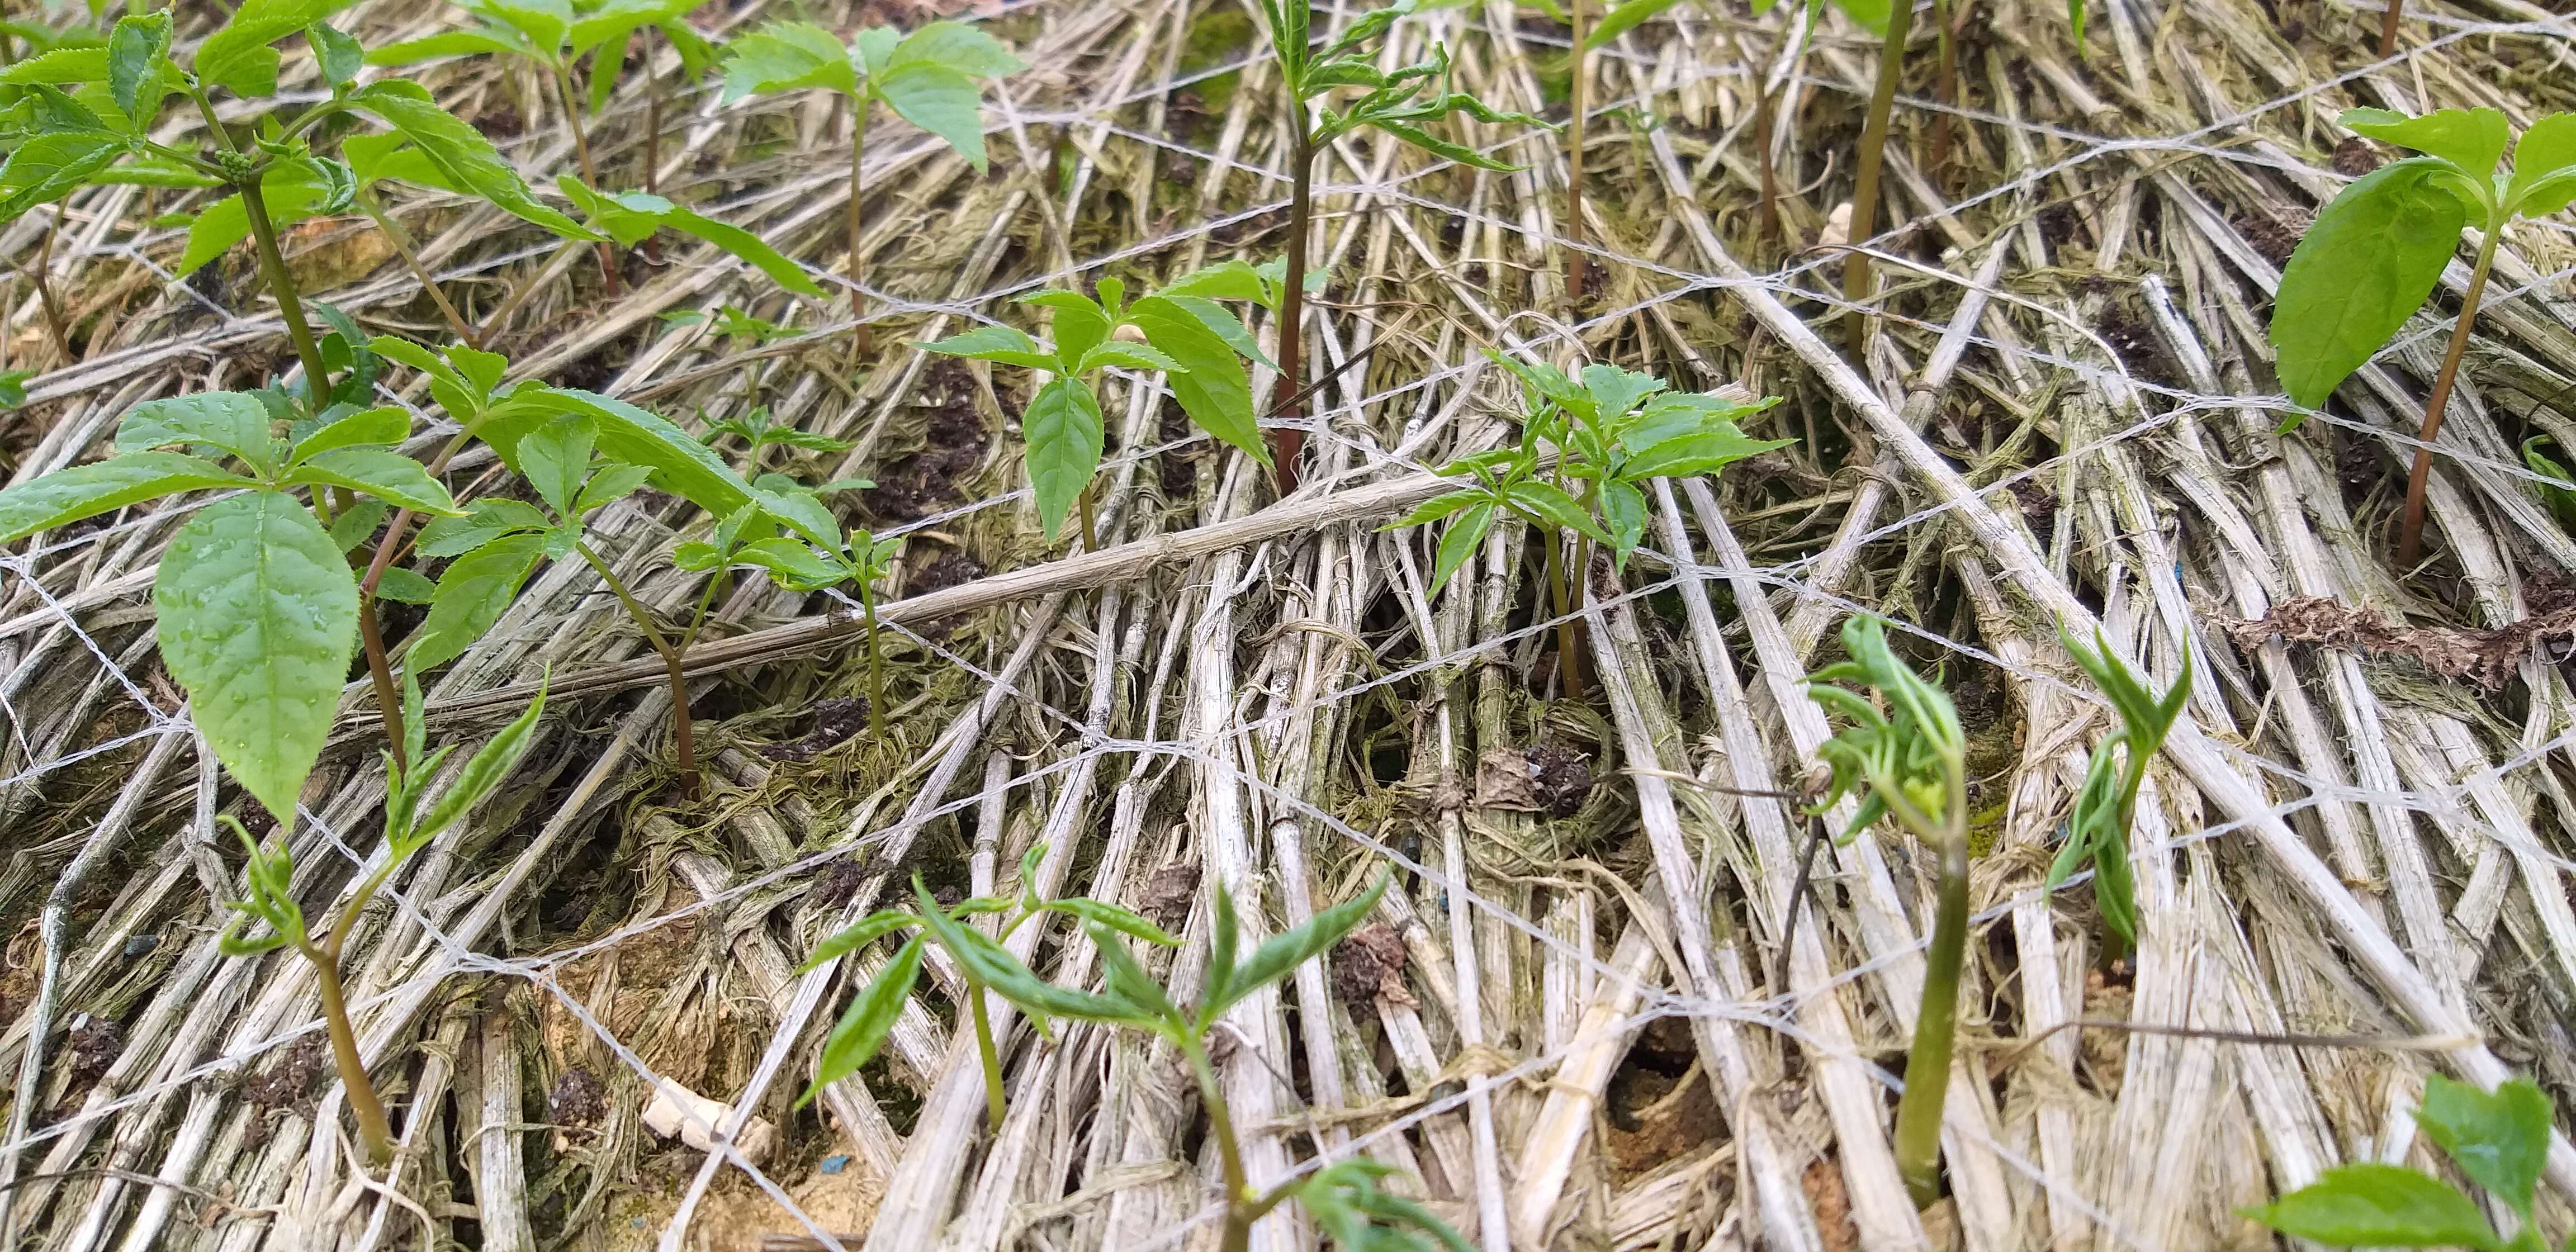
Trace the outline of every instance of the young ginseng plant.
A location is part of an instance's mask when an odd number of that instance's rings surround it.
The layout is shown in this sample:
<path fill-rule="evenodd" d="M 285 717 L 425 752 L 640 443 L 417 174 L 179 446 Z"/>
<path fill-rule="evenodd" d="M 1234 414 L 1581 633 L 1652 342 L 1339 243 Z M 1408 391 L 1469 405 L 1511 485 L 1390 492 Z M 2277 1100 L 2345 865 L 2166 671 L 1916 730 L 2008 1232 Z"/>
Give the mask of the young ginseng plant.
<path fill-rule="evenodd" d="M 749 408 L 742 416 L 708 423 L 700 438 L 711 447 L 727 436 L 741 440 L 745 473 L 758 474 L 765 449 L 776 447 L 823 453 L 843 452 L 855 445 L 850 441 L 806 431 L 790 423 L 776 421 L 767 405 Z M 819 491 L 862 489 L 874 486 L 871 480 L 847 479 L 825 484 Z"/>
<path fill-rule="evenodd" d="M 292 826 L 296 798 L 321 752 L 348 668 L 359 618 L 358 580 L 330 526 L 329 496 L 370 497 L 421 513 L 455 514 L 450 494 L 415 461 L 391 449 L 410 433 L 410 416 L 394 406 L 293 421 L 282 439 L 275 432 L 287 405 L 278 393 L 213 392 L 144 402 L 122 418 L 109 460 L 64 469 L 0 492 L 0 543 L 181 492 L 226 492 L 194 512 L 172 537 L 158 564 L 153 591 L 162 660 L 190 697 L 195 722 L 223 765 L 283 824 Z"/>
<path fill-rule="evenodd" d="M 2121 731 L 2105 737 L 2094 751 L 2068 820 L 2066 841 L 2047 872 L 2046 887 L 2054 892 L 2089 859 L 2096 869 L 2093 883 L 2096 906 L 2107 934 L 2106 955 L 2119 956 L 2136 947 L 2137 906 L 2128 860 L 2128 840 L 2147 763 L 2155 756 L 2188 700 L 2192 684 L 2189 653 L 2184 652 L 2182 673 L 2161 699 L 2154 696 L 2109 646 L 2108 639 L 2097 631 L 2093 649 L 2061 631 L 2061 640 L 2069 653 L 2110 699 L 2121 720 Z"/>
<path fill-rule="evenodd" d="M 872 733 L 882 739 L 886 732 L 883 663 L 874 589 L 902 544 L 900 536 L 877 538 L 861 528 L 842 534 L 837 520 L 817 494 L 864 481 L 845 480 L 810 489 L 782 475 L 765 474 L 754 483 L 755 502 L 718 523 L 710 540 L 679 544 L 674 561 L 683 569 L 718 573 L 738 565 L 762 569 L 776 585 L 791 591 L 813 592 L 855 584 L 865 624 L 870 686 L 869 713 Z M 696 635 L 711 600 L 703 596 L 682 647 Z"/>
<path fill-rule="evenodd" d="M 831 936 L 819 945 L 799 971 L 800 975 L 860 950 L 881 937 L 909 929 L 917 931 L 852 1002 L 825 1039 L 816 1076 L 797 1103 L 800 1108 L 829 1084 L 858 1071 L 873 1059 L 915 983 L 926 944 L 944 947 L 961 971 L 985 1079 L 989 1127 L 998 1131 L 1006 1111 L 1003 1077 L 984 993 L 991 989 L 979 976 L 996 955 L 1035 981 L 1000 945 L 1034 917 L 1063 916 L 1170 948 L 1181 942 L 1145 919 L 1119 906 L 1081 897 L 1044 900 L 1032 886 L 1048 845 L 1041 841 L 1022 856 L 1021 894 L 1012 900 L 978 895 L 944 910 L 915 879 L 916 909 L 882 909 Z M 1001 918 L 997 934 L 988 938 L 972 919 L 989 915 Z M 1023 1004 L 1019 1007 L 1042 1029 L 1052 1011 Z"/>
<path fill-rule="evenodd" d="M 408 768 L 386 751 L 385 852 L 347 900 L 327 933 L 313 936 L 292 891 L 293 863 L 284 822 L 280 824 L 275 851 L 264 850 L 229 813 L 222 818 L 240 837 L 248 852 L 246 899 L 228 903 L 241 913 L 266 924 L 266 933 L 245 937 L 238 923 L 220 936 L 219 949 L 227 956 L 255 956 L 286 946 L 295 949 L 313 968 L 332 1051 L 371 1166 L 382 1168 L 392 1161 L 394 1142 L 386 1112 L 361 1058 L 339 978 L 339 961 L 351 930 L 377 892 L 405 862 L 465 816 L 505 780 L 528 749 L 546 700 L 542 689 L 522 714 L 469 758 L 446 789 L 431 797 L 429 787 L 454 745 L 426 756 L 420 690 L 407 682 L 404 703 L 404 757 L 415 764 Z"/>
<path fill-rule="evenodd" d="M 1829 712 L 1841 714 L 1849 724 L 1817 751 L 1832 773 L 1828 793 L 1814 811 L 1821 813 L 1855 792 L 1862 798 L 1837 842 L 1847 842 L 1885 816 L 1893 816 L 1937 857 L 1937 904 L 1920 1005 L 1892 1142 L 1899 1171 L 1918 1207 L 1938 1199 L 1940 1128 L 1955 1039 L 1957 989 L 1966 946 L 1969 862 L 1963 735 L 1953 703 L 1940 688 L 1923 680 L 1890 650 L 1880 621 L 1861 615 L 1845 622 L 1841 635 L 1849 659 L 1811 674 L 1809 695 Z"/>
<path fill-rule="evenodd" d="M 1301 332 L 1312 219 L 1311 188 L 1316 154 L 1341 136 L 1370 128 L 1440 157 L 1481 169 L 1512 172 L 1522 168 L 1428 133 L 1422 125 L 1461 113 L 1479 122 L 1553 128 L 1527 115 L 1496 110 L 1476 98 L 1450 89 L 1450 61 L 1444 46 L 1434 45 L 1429 58 L 1390 72 L 1377 69 L 1375 52 L 1364 50 L 1402 18 L 1428 6 L 1421 0 L 1405 0 L 1359 15 L 1338 35 L 1318 46 L 1313 35 L 1312 0 L 1259 0 L 1269 30 L 1292 125 L 1287 167 L 1291 183 L 1289 234 L 1277 324 L 1279 374 L 1271 406 L 1272 415 L 1290 424 L 1280 427 L 1273 450 L 1279 495 L 1295 491 L 1303 432 L 1294 424 L 1301 407 L 1295 399 L 1306 385 Z M 1327 98 L 1343 88 L 1363 93 L 1340 109 L 1330 105 Z"/>
<path fill-rule="evenodd" d="M 826 941 L 807 968 L 856 950 L 879 937 L 910 926 L 921 928 L 851 1005 L 826 1041 L 823 1068 L 807 1100 L 825 1083 L 854 1071 L 874 1057 L 912 989 L 924 944 L 937 943 L 955 959 L 969 981 L 981 1043 L 992 1033 L 980 992 L 997 994 L 1042 1029 L 1053 1018 L 1141 1030 L 1164 1039 L 1189 1062 L 1223 1169 L 1227 1210 L 1219 1246 L 1223 1252 L 1244 1252 L 1254 1223 L 1284 1203 L 1296 1201 L 1346 1250 L 1421 1249 L 1433 1244 L 1465 1252 L 1470 1246 L 1421 1205 L 1378 1189 L 1387 1167 L 1365 1160 L 1343 1161 L 1261 1191 L 1252 1187 L 1219 1076 L 1204 1041 L 1230 1008 L 1320 955 L 1365 920 L 1389 886 L 1384 874 L 1362 897 L 1317 913 L 1302 927 L 1264 940 L 1249 956 L 1236 960 L 1240 923 L 1231 894 L 1218 886 L 1207 976 L 1197 1003 L 1184 1006 L 1128 952 L 1123 935 L 1170 946 L 1178 941 L 1121 909 L 1091 901 L 973 900 L 943 911 L 916 879 L 916 910 L 880 912 Z M 1044 912 L 1074 912 L 1105 962 L 1105 988 L 1097 993 L 1043 981 L 997 940 L 966 920 L 971 915 L 1015 910 L 1013 925 Z M 987 1042 L 984 1051 L 988 1092 L 999 1090 L 999 1056 Z M 1023 867 L 1023 882 L 1030 881 L 1034 852 Z M 999 1103 L 989 1109 L 998 1125 Z"/>
<path fill-rule="evenodd" d="M 1430 593 L 1435 595 L 1478 546 L 1498 515 L 1518 516 L 1547 536 L 1545 574 L 1556 615 L 1561 686 L 1569 697 L 1582 698 L 1581 627 L 1567 569 L 1588 570 L 1591 542 L 1610 548 L 1619 569 L 1643 538 L 1649 507 L 1641 484 L 1660 477 L 1687 477 L 1717 472 L 1728 464 L 1794 441 L 1751 439 L 1735 423 L 1777 403 L 1776 398 L 1747 403 L 1722 395 L 1673 392 L 1652 376 L 1595 363 L 1573 377 L 1548 364 L 1528 365 L 1490 351 L 1488 355 L 1522 379 L 1526 406 L 1518 446 L 1474 454 L 1442 466 L 1437 473 L 1472 478 L 1472 483 L 1432 499 L 1382 530 L 1410 527 L 1453 518 L 1438 547 Z M 1561 551 L 1567 538 L 1576 541 L 1576 555 L 1569 563 Z"/>
<path fill-rule="evenodd" d="M 2335 1247 L 2460 1247 L 2485 1252 L 2549 1252 L 2534 1216 L 2534 1192 L 2550 1148 L 2553 1106 L 2541 1089 L 2528 1079 L 2507 1080 L 2490 1093 L 2436 1074 L 2428 1077 L 2415 1121 L 2455 1166 L 2520 1220 L 2511 1238 L 2497 1233 L 2476 1201 L 2444 1180 L 2396 1164 L 2360 1163 L 2329 1168 L 2313 1183 L 2281 1197 L 2275 1204 L 2240 1209 L 2241 1214 L 2292 1238 Z M 2576 1252 L 2576 1236 L 2569 1237 L 2561 1252 Z"/>
<path fill-rule="evenodd" d="M 932 22 L 908 34 L 886 27 L 866 27 L 847 45 L 824 28 L 804 22 L 776 21 L 732 41 L 726 47 L 724 103 L 751 95 L 819 88 L 839 93 L 851 107 L 853 143 L 845 224 L 853 316 L 863 316 L 862 164 L 871 105 L 881 100 L 900 118 L 944 140 L 980 173 L 986 168 L 980 94 L 974 80 L 1001 78 L 1026 68 L 1009 50 L 978 27 L 956 22 Z"/>
<path fill-rule="evenodd" d="M 2416 118 L 2380 109 L 2350 109 L 2338 119 L 2347 129 L 2425 154 L 2388 164 L 2346 186 L 2321 212 L 2299 243 L 2282 274 L 2268 332 L 2280 380 L 2294 404 L 2319 409 L 2342 382 L 2389 342 L 2428 298 L 2457 249 L 2463 227 L 2476 226 L 2481 236 L 2449 345 L 2427 398 L 2409 480 L 2399 545 L 2399 565 L 2412 566 L 2419 551 L 2431 456 L 2505 228 L 2512 220 L 2546 217 L 2576 201 L 2576 113 L 2559 113 L 2533 122 L 2515 148 L 2512 172 L 2495 172 L 2511 140 L 2504 114 L 2493 109 L 2443 110 Z"/>
<path fill-rule="evenodd" d="M 1089 488 L 1105 449 L 1105 420 L 1093 380 L 1110 368 L 1161 370 L 1185 413 L 1201 429 L 1267 464 L 1253 409 L 1248 374 L 1239 356 L 1260 357 L 1248 329 L 1216 299 L 1256 299 L 1265 293 L 1255 268 L 1237 263 L 1200 272 L 1127 304 L 1124 282 L 1111 276 L 1099 279 L 1097 300 L 1066 289 L 1041 291 L 1022 300 L 1053 309 L 1052 344 L 1042 347 L 1023 332 L 1004 326 L 986 326 L 919 347 L 932 352 L 1044 371 L 1054 375 L 1031 399 L 1022 417 L 1028 470 L 1042 525 L 1051 543 L 1078 501 L 1086 551 L 1099 548 Z"/>
<path fill-rule="evenodd" d="M 1676 0 L 1627 0 L 1608 9 L 1597 26 L 1589 24 L 1586 0 L 1568 0 L 1568 12 L 1550 14 L 1570 23 L 1573 45 L 1569 59 L 1569 120 L 1565 145 L 1569 168 L 1564 233 L 1567 241 L 1565 279 L 1569 298 L 1581 300 L 1586 288 L 1587 259 L 1582 249 L 1589 237 L 1583 207 L 1586 160 L 1586 135 L 1589 106 L 1587 56 L 1671 6 Z M 1541 8 L 1554 8 L 1554 0 L 1541 0 Z"/>

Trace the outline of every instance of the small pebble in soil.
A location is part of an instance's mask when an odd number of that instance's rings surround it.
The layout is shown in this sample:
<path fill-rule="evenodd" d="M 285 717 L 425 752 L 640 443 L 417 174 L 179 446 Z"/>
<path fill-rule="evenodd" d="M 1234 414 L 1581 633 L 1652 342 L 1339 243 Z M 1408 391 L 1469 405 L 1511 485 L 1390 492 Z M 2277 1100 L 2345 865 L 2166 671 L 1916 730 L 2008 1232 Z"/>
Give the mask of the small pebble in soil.
<path fill-rule="evenodd" d="M 156 934 L 136 934 L 128 938 L 123 947 L 123 955 L 127 958 L 137 958 L 148 955 L 158 948 L 160 937 Z"/>

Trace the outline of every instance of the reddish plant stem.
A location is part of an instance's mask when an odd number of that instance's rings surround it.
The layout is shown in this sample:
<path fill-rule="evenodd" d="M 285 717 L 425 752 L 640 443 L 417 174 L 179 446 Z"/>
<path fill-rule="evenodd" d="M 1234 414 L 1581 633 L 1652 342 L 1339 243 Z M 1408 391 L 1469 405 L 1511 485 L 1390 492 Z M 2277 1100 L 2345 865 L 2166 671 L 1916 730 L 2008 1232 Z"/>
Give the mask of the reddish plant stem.
<path fill-rule="evenodd" d="M 1272 445 L 1278 493 L 1283 500 L 1295 492 L 1298 482 L 1297 460 L 1302 449 L 1303 431 L 1294 427 L 1304 411 L 1299 381 L 1303 375 L 1301 324 L 1311 216 L 1311 186 L 1314 151 L 1311 134 L 1304 127 L 1303 106 L 1300 102 L 1291 164 L 1293 177 L 1288 240 L 1278 323 L 1279 375 L 1274 387 L 1273 417 L 1290 424 L 1276 429 Z"/>
<path fill-rule="evenodd" d="M 557 65 L 554 74 L 562 106 L 566 111 L 566 121 L 572 135 L 585 182 L 595 191 L 605 194 L 605 189 L 598 176 L 581 118 L 581 109 L 572 85 L 569 68 Z M 613 245 L 604 239 L 597 246 L 604 291 L 611 297 L 621 292 Z"/>
<path fill-rule="evenodd" d="M 2409 478 L 2400 539 L 2398 565 L 2412 567 L 2418 559 L 2431 465 L 2432 445 L 2440 431 L 2450 396 L 2453 392 L 2502 233 L 2500 222 L 2490 222 L 2483 236 L 2448 349 L 2427 402 Z"/>
<path fill-rule="evenodd" d="M 1868 316 L 1862 307 L 1870 297 L 1872 269 L 1868 254 L 1860 249 L 1873 235 L 1884 149 L 1890 127 L 1893 98 L 1900 80 L 1912 16 L 1910 4 L 1900 0 L 1891 7 L 1875 85 L 1861 138 L 1846 242 L 1852 247 L 1844 267 L 1844 296 L 1853 307 L 1846 320 L 1848 346 L 1858 359 L 1868 325 Z"/>
<path fill-rule="evenodd" d="M 2388 0 L 2383 17 L 2378 54 L 2379 59 L 2386 60 L 2395 55 L 2403 9 L 2403 0 Z"/>

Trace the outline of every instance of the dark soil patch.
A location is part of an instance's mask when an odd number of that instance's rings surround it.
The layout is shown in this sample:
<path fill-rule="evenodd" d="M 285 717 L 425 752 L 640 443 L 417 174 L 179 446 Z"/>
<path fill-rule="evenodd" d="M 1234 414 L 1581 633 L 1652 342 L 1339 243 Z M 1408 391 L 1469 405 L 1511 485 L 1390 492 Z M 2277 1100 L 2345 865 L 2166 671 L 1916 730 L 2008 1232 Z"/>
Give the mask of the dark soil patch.
<path fill-rule="evenodd" d="M 2338 172 L 2351 177 L 2361 177 L 2376 170 L 2385 160 L 2377 145 L 2362 136 L 2350 136 L 2341 141 L 2334 152 L 2333 163 Z"/>
<path fill-rule="evenodd" d="M 957 482 L 981 463 L 990 435 L 973 409 L 974 381 L 961 362 L 945 357 L 926 368 L 919 392 L 930 411 L 926 429 L 927 447 L 893 463 L 875 475 L 877 485 L 862 494 L 863 507 L 879 521 L 910 521 L 926 516 L 962 499 Z"/>
<path fill-rule="evenodd" d="M 2277 266 L 2286 265 L 2298 243 L 2300 232 L 2267 209 L 2254 209 L 2230 218 L 2231 224 L 2260 254 Z"/>
<path fill-rule="evenodd" d="M 945 551 L 924 566 L 911 579 L 906 589 L 906 597 L 923 595 L 972 582 L 985 576 L 990 571 L 983 562 L 961 551 Z M 965 615 L 952 615 L 921 624 L 919 633 L 933 641 L 944 641 L 965 623 Z"/>
<path fill-rule="evenodd" d="M 1590 795 L 1594 779 L 1588 756 L 1560 742 L 1547 741 L 1533 747 L 1526 753 L 1533 794 L 1543 811 L 1555 818 L 1570 818 L 1576 815 Z"/>
<path fill-rule="evenodd" d="M 586 1068 L 576 1066 L 565 1071 L 552 1086 L 547 1096 L 550 1120 L 559 1126 L 589 1127 L 599 1125 L 607 1115 L 607 1091 L 600 1079 Z"/>
<path fill-rule="evenodd" d="M 815 701 L 812 711 L 813 730 L 799 739 L 785 743 L 762 746 L 758 749 L 762 755 L 773 760 L 800 762 L 812 761 L 819 754 L 846 741 L 866 729 L 868 722 L 867 700 L 862 697 L 828 697 Z"/>

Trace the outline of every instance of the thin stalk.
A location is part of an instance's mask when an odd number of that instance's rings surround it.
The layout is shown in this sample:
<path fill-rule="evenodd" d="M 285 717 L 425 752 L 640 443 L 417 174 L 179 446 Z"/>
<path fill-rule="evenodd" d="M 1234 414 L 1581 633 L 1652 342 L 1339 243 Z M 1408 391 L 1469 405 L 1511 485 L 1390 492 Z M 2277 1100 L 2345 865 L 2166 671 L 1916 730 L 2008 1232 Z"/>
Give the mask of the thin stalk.
<path fill-rule="evenodd" d="M 1084 543 L 1083 552 L 1096 552 L 1100 548 L 1093 495 L 1092 484 L 1087 483 L 1078 494 L 1077 501 Z"/>
<path fill-rule="evenodd" d="M 278 244 L 276 231 L 266 206 L 259 178 L 255 175 L 236 184 L 262 265 L 291 341 L 307 376 L 307 393 L 314 398 L 317 411 L 330 390 L 329 376 Z"/>
<path fill-rule="evenodd" d="M 414 516 L 408 508 L 395 510 L 360 582 L 360 631 L 372 683 L 387 736 L 388 748 L 396 768 L 406 768 L 400 697 L 374 606 L 376 591 Z M 439 476 L 457 451 L 474 435 L 475 426 L 470 424 L 447 443 L 424 469 L 432 479 Z"/>
<path fill-rule="evenodd" d="M 336 1063 L 371 1166 L 380 1169 L 392 1163 L 394 1144 L 388 1117 L 364 1065 L 347 1011 L 338 965 L 354 923 L 400 862 L 390 856 L 354 893 L 322 945 L 305 940 L 298 947 L 316 972 L 320 1003 Z"/>
<path fill-rule="evenodd" d="M 867 620 L 867 639 L 870 691 L 869 708 L 872 735 L 882 741 L 886 734 L 883 662 L 873 592 L 870 585 L 863 581 L 860 586 L 861 604 Z"/>
<path fill-rule="evenodd" d="M 863 276 L 862 217 L 864 144 L 871 102 L 869 98 L 861 96 L 853 100 L 852 153 L 849 174 L 849 192 L 845 223 L 852 315 L 854 319 L 864 316 L 865 296 L 858 286 Z"/>
<path fill-rule="evenodd" d="M 1560 683 L 1565 698 L 1579 702 L 1585 697 L 1585 685 L 1581 666 L 1578 627 L 1562 560 L 1563 538 L 1542 525 L 1541 530 L 1546 536 L 1545 571 L 1558 621 L 1556 625 Z"/>
<path fill-rule="evenodd" d="M 68 323 L 51 283 L 50 270 L 55 235 L 62 229 L 63 217 L 61 208 L 56 206 L 53 228 L 45 232 L 40 241 L 39 252 L 31 274 L 45 319 L 58 356 L 58 365 L 67 366 L 75 362 L 69 341 Z"/>
<path fill-rule="evenodd" d="M 356 195 L 356 202 L 392 244 L 402 261 L 434 302 L 464 344 L 470 347 L 479 347 L 477 333 L 450 301 L 415 253 L 408 233 L 385 212 L 371 193 L 362 189 Z"/>
<path fill-rule="evenodd" d="M 656 194 L 659 160 L 659 143 L 663 127 L 663 99 L 653 61 L 653 42 L 657 27 L 648 25 L 642 29 L 643 59 L 648 99 L 648 116 L 645 137 L 643 190 L 648 194 Z"/>
<path fill-rule="evenodd" d="M 1584 0 L 1570 0 L 1572 45 L 1570 75 L 1570 123 L 1567 134 L 1569 170 L 1566 201 L 1567 219 L 1564 229 L 1568 243 L 1565 266 L 1568 301 L 1580 301 L 1586 289 L 1586 255 L 1581 248 L 1588 240 L 1582 205 L 1585 171 L 1585 137 L 1588 96 L 1585 48 L 1588 32 L 1587 10 Z"/>
<path fill-rule="evenodd" d="M 1756 78 L 1756 107 L 1754 127 L 1760 185 L 1760 224 L 1764 239 L 1776 242 L 1783 236 L 1779 207 L 1778 185 L 1773 150 L 1773 138 L 1776 122 L 1774 93 L 1766 81 Z"/>
<path fill-rule="evenodd" d="M 576 551 L 602 577 L 665 663 L 672 700 L 672 717 L 677 759 L 683 793 L 693 795 L 699 790 L 700 779 L 683 664 L 684 654 L 663 635 L 648 612 L 633 595 L 622 579 L 585 543 L 576 544 Z"/>
<path fill-rule="evenodd" d="M 980 1059 L 985 1079 L 988 1128 L 997 1134 L 1001 1129 L 1006 1111 L 1002 1084 L 1003 1078 L 991 1027 L 984 988 L 970 979 L 967 988 Z"/>
<path fill-rule="evenodd" d="M 2431 466 L 2431 446 L 2439 433 L 2468 343 L 2502 233 L 2502 220 L 2489 221 L 2481 241 L 2453 334 L 2428 401 L 2410 474 L 2401 531 L 2398 564 L 2409 568 L 2417 562 Z"/>
<path fill-rule="evenodd" d="M 1903 59 L 1912 21 L 1911 0 L 1900 0 L 1891 5 L 1878 73 L 1862 133 L 1846 242 L 1854 249 L 1847 256 L 1844 273 L 1844 295 L 1854 307 L 1848 315 L 1846 336 L 1850 349 L 1858 356 L 1869 323 L 1861 306 L 1870 298 L 1871 262 L 1861 247 L 1873 235 L 1883 154 L 1890 125 L 1893 97 L 1902 78 Z"/>
<path fill-rule="evenodd" d="M 1292 195 L 1278 336 L 1279 376 L 1274 389 L 1273 416 L 1294 424 L 1302 410 L 1299 382 L 1303 373 L 1301 324 L 1303 317 L 1303 297 L 1311 216 L 1312 136 L 1305 128 L 1303 102 L 1295 102 L 1296 134 L 1292 155 Z M 1283 499 L 1295 493 L 1298 481 L 1297 460 L 1302 447 L 1303 432 L 1292 425 L 1276 429 L 1272 445 L 1278 494 Z"/>
<path fill-rule="evenodd" d="M 1934 839 L 1938 861 L 1936 912 L 1914 1040 L 1909 1052 L 1892 1143 L 1900 1174 L 1918 1208 L 1931 1206 L 1939 1197 L 1939 1149 L 1943 1108 L 1954 1049 L 1959 977 L 1963 963 L 1968 917 L 1969 861 L 1964 770 L 1958 758 L 1945 759 L 1945 812 Z"/>
<path fill-rule="evenodd" d="M 2395 55 L 2404 0 L 2387 0 L 2382 23 L 2378 57 L 2384 61 Z"/>
<path fill-rule="evenodd" d="M 586 183 L 594 190 L 604 191 L 604 186 L 598 176 L 581 118 L 581 109 L 573 88 L 568 67 L 558 64 L 553 67 L 558 92 L 575 145 L 578 159 Z M 621 287 L 616 271 L 614 249 L 609 241 L 603 240 L 597 245 L 604 290 L 611 296 L 619 294 Z"/>
<path fill-rule="evenodd" d="M 1193 1069 L 1210 1122 L 1211 1133 L 1217 1142 L 1226 1186 L 1227 1215 L 1220 1246 L 1221 1252 L 1247 1252 L 1251 1225 L 1260 1212 L 1250 1186 L 1222 1088 L 1209 1057 L 1194 1031 L 1178 1032 L 1174 1037 Z"/>
<path fill-rule="evenodd" d="M 536 290 L 539 279 L 553 263 L 554 257 L 563 256 L 563 250 L 577 249 L 582 245 L 577 241 L 569 241 L 545 263 L 537 267 L 507 296 L 502 304 L 485 323 L 473 341 L 477 347 L 496 336 L 510 318 Z"/>
<path fill-rule="evenodd" d="M 1970 0 L 1934 0 L 1938 45 L 1935 100 L 1943 106 L 1954 106 L 1957 100 L 1956 43 L 1957 32 L 1970 7 Z M 1936 174 L 1949 163 L 1953 117 L 1945 110 L 1935 112 L 1931 123 L 1929 172 Z"/>

